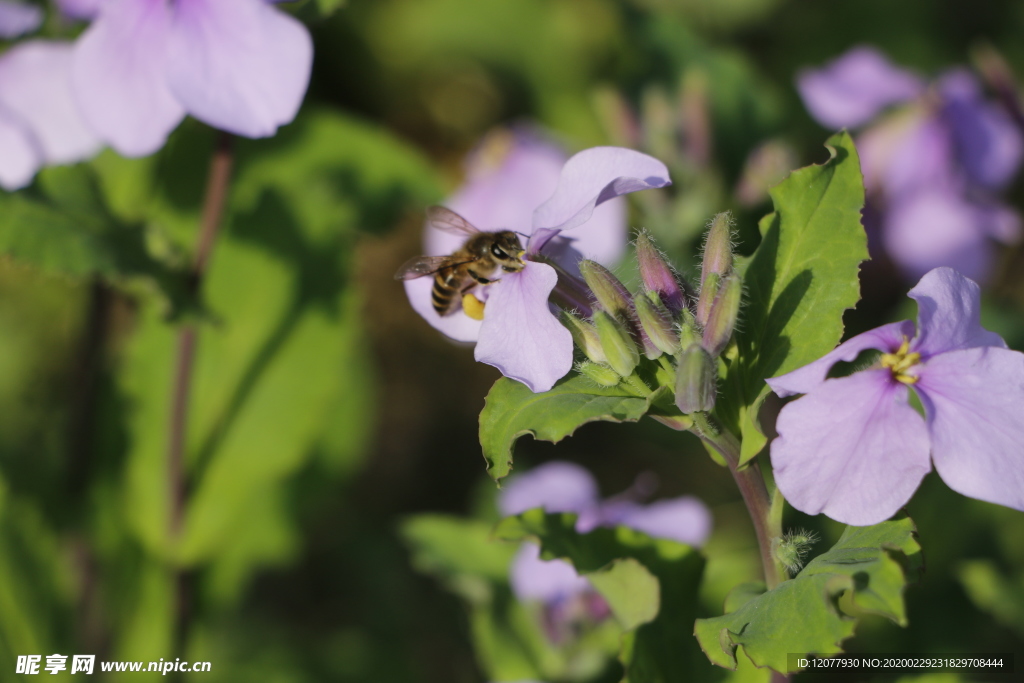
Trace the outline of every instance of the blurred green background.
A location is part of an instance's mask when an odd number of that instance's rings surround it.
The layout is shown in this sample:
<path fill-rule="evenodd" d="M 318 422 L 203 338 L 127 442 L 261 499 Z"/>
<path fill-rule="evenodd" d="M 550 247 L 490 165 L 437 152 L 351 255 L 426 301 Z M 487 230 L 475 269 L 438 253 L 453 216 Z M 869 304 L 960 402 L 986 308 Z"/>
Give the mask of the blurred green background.
<path fill-rule="evenodd" d="M 471 683 L 483 680 L 464 603 L 431 576 L 417 572 L 399 530 L 403 520 L 423 512 L 488 518 L 494 492 L 480 456 L 476 420 L 496 370 L 473 362 L 471 349 L 447 342 L 412 311 L 392 273 L 419 251 L 423 210 L 459 186 L 464 156 L 493 128 L 522 121 L 538 123 L 570 150 L 624 142 L 623 108 L 642 118 L 646 133 L 634 142 L 656 156 L 675 156 L 673 205 L 640 195 L 633 200 L 631 226 L 650 228 L 684 270 L 693 264 L 695 238 L 711 214 L 733 208 L 745 236 L 767 210 L 763 194 L 745 198 L 736 193 L 748 154 L 768 139 L 789 146 L 794 166 L 823 160 L 826 131 L 809 119 L 792 85 L 797 68 L 825 63 L 855 44 L 876 44 L 900 64 L 929 74 L 969 60 L 979 45 L 992 45 L 1024 75 L 1024 4 L 1010 0 L 859 0 L 351 0 L 332 13 L 313 1 L 293 9 L 311 24 L 316 46 L 313 82 L 298 120 L 268 141 L 240 141 L 228 211 L 199 309 L 181 298 L 181 271 L 194 245 L 213 132 L 189 120 L 154 158 L 125 160 L 108 151 L 88 165 L 44 171 L 29 193 L 46 212 L 38 222 L 16 212 L 16 198 L 4 198 L 0 306 L 0 679 L 12 680 L 17 654 L 94 653 L 101 659 L 152 660 L 177 656 L 212 661 L 213 669 L 188 681 Z M 927 573 L 908 593 L 910 628 L 868 619 L 848 649 L 867 652 L 1015 652 L 1024 656 L 1024 515 L 957 496 L 932 474 L 909 506 L 924 545 Z M 647 421 L 636 425 L 590 424 L 562 445 L 523 442 L 516 453 L 519 468 L 557 458 L 583 463 L 596 474 L 606 495 L 626 489 L 642 471 L 657 474 L 660 495 L 694 494 L 711 506 L 717 523 L 701 611 L 715 615 L 732 584 L 756 576 L 753 538 L 731 478 L 703 454 L 695 439 Z M 200 320 L 200 339 L 187 437 L 188 503 L 180 544 L 169 538 L 165 452 L 176 325 Z M 990 325 L 1020 349 L 1024 343 L 1024 253 L 1007 251 L 985 311 Z M 847 322 L 854 333 L 911 311 L 899 309 L 908 284 L 884 279 Z M 675 106 L 681 97 L 711 132 L 701 145 L 674 137 Z M 838 538 L 839 526 L 793 513 L 786 522 Z M 862 680 L 863 674 L 811 673 L 799 680 Z M 722 678 L 709 664 L 694 680 Z M 1023 207 L 1020 182 L 1010 192 L 1015 207 Z"/>

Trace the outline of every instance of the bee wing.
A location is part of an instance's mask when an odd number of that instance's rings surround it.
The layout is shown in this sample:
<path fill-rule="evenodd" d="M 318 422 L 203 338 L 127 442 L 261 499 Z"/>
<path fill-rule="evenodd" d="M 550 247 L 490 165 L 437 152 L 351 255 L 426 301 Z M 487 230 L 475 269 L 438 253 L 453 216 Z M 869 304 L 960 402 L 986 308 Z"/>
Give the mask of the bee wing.
<path fill-rule="evenodd" d="M 460 265 L 469 261 L 456 260 L 450 255 L 445 256 L 418 256 L 411 259 L 401 266 L 395 275 L 395 280 L 411 280 L 433 274 L 445 267 Z"/>
<path fill-rule="evenodd" d="M 432 206 L 426 209 L 428 224 L 434 228 L 452 234 L 466 236 L 478 233 L 480 230 L 474 226 L 467 220 L 453 211 L 442 206 Z"/>

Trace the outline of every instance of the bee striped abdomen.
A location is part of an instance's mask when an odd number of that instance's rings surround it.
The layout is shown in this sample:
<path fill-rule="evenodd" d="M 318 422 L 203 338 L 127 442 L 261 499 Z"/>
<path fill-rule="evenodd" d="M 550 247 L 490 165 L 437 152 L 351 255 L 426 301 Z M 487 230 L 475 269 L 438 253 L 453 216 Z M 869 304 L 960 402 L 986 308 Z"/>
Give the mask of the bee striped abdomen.
<path fill-rule="evenodd" d="M 457 292 L 461 283 L 455 272 L 455 268 L 450 267 L 443 268 L 436 273 L 431 293 L 432 305 L 435 311 L 442 316 L 448 313 L 452 307 Z"/>

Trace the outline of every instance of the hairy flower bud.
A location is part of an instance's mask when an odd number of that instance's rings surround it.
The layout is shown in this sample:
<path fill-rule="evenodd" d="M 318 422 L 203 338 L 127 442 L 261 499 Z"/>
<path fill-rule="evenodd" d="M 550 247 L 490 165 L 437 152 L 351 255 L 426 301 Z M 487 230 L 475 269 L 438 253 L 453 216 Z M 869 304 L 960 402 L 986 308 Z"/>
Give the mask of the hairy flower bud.
<path fill-rule="evenodd" d="M 699 345 L 693 343 L 679 354 L 676 375 L 675 400 L 677 406 L 684 414 L 712 410 L 715 404 L 717 375 L 716 361 Z"/>
<path fill-rule="evenodd" d="M 707 277 L 703 279 L 698 301 L 696 312 L 696 321 L 702 327 L 706 325 L 714 302 L 721 286 L 721 276 L 715 273 L 710 273 Z"/>
<path fill-rule="evenodd" d="M 662 354 L 673 354 L 679 351 L 679 335 L 674 327 L 671 315 L 668 310 L 656 301 L 658 295 L 653 292 L 649 295 L 641 293 L 635 296 L 634 304 L 641 327 L 656 350 L 654 356 L 644 353 L 651 359 L 656 358 Z"/>
<path fill-rule="evenodd" d="M 630 318 L 630 302 L 631 296 L 628 290 L 615 275 L 599 263 L 589 260 L 582 260 L 579 265 L 580 272 L 601 307 L 606 311 L 624 320 Z"/>
<path fill-rule="evenodd" d="M 686 305 L 686 296 L 675 273 L 667 261 L 646 232 L 642 230 L 636 241 L 636 253 L 641 278 L 647 290 L 656 293 L 660 298 L 661 303 L 665 306 L 674 314 L 678 315 Z"/>
<path fill-rule="evenodd" d="M 738 315 L 742 296 L 742 282 L 738 276 L 732 275 L 722 281 L 703 332 L 702 345 L 713 358 L 721 354 L 731 339 Z"/>
<path fill-rule="evenodd" d="M 621 379 L 618 373 L 608 366 L 602 363 L 596 363 L 585 361 L 577 365 L 577 370 L 600 386 L 609 387 L 617 385 Z"/>
<path fill-rule="evenodd" d="M 611 368 L 621 376 L 625 377 L 630 375 L 639 362 L 639 352 L 626 326 L 618 319 L 605 311 L 597 311 L 593 318 L 603 351 Z"/>
<path fill-rule="evenodd" d="M 704 287 L 709 275 L 716 274 L 723 277 L 731 273 L 733 265 L 732 240 L 732 218 L 730 212 L 724 212 L 716 215 L 712 220 L 708 230 L 705 242 L 701 278 L 701 287 Z"/>
<path fill-rule="evenodd" d="M 602 363 L 607 361 L 597 331 L 593 325 L 566 311 L 562 311 L 560 317 L 562 323 L 571 333 L 574 344 L 593 362 Z"/>

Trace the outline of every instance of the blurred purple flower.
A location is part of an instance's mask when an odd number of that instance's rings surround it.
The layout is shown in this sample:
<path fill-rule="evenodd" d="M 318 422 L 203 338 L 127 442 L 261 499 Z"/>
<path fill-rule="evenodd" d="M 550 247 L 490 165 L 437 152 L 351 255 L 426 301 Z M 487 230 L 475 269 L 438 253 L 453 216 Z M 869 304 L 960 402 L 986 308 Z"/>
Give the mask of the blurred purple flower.
<path fill-rule="evenodd" d="M 106 0 L 57 0 L 57 6 L 62 14 L 72 19 L 79 19 L 84 20 L 93 18 L 97 15 L 100 5 Z"/>
<path fill-rule="evenodd" d="M 101 142 L 83 121 L 73 98 L 70 79 L 72 52 L 72 44 L 52 41 L 32 40 L 16 45 L 0 56 L 0 186 L 7 190 L 14 190 L 27 185 L 43 165 L 73 163 L 90 157 L 100 149 Z"/>
<path fill-rule="evenodd" d="M 823 513 L 846 524 L 867 525 L 885 521 L 907 502 L 933 464 L 947 485 L 964 495 L 1024 510 L 1024 354 L 1009 350 L 999 336 L 982 328 L 979 321 L 980 293 L 978 285 L 950 268 L 938 268 L 928 273 L 909 294 L 919 306 L 917 333 L 911 321 L 888 324 L 850 339 L 819 360 L 767 382 L 778 395 L 807 394 L 782 408 L 776 425 L 780 436 L 771 443 L 771 458 L 778 487 L 794 507 L 808 514 Z M 825 379 L 836 361 L 852 361 L 867 348 L 884 352 L 877 363 L 848 377 Z M 907 401 L 911 387 L 925 409 L 924 419 Z"/>
<path fill-rule="evenodd" d="M 9 0 L 0 0 L 0 38 L 11 39 L 34 31 L 40 27 L 44 17 L 42 7 Z"/>
<path fill-rule="evenodd" d="M 712 518 L 706 506 L 696 498 L 687 496 L 659 501 L 645 505 L 636 501 L 637 494 L 642 495 L 648 491 L 628 492 L 602 501 L 595 481 L 589 471 L 573 463 L 554 461 L 517 476 L 501 490 L 498 501 L 499 512 L 506 517 L 539 507 L 549 512 L 572 512 L 578 515 L 576 529 L 584 534 L 598 527 L 626 526 L 654 537 L 667 539 L 697 547 L 704 543 L 711 530 Z M 514 560 L 510 572 L 510 582 L 519 599 L 534 600 L 554 604 L 593 589 L 585 578 L 578 576 L 570 564 L 561 560 L 541 560 L 536 545 L 525 542 Z"/>
<path fill-rule="evenodd" d="M 893 66 L 878 50 L 859 46 L 820 70 L 804 70 L 798 75 L 797 86 L 808 110 L 823 125 L 835 128 L 868 126 L 856 137 L 870 205 L 879 212 L 883 247 L 907 276 L 915 279 L 934 268 L 946 264 L 979 281 L 987 275 L 993 256 L 993 240 L 1011 242 L 1020 235 L 1020 217 L 998 200 L 997 194 L 1012 180 L 1024 155 L 1024 139 L 1007 112 L 987 100 L 972 73 L 958 68 L 947 72 L 928 87 L 917 75 Z M 889 105 L 902 105 L 890 113 L 879 116 Z"/>
<path fill-rule="evenodd" d="M 306 28 L 298 21 L 262 0 L 105 0 L 97 5 L 67 2 L 64 9 L 87 16 L 95 11 L 95 20 L 77 41 L 73 69 L 73 85 L 84 115 L 100 136 L 119 152 L 129 157 L 149 154 L 160 148 L 169 134 L 187 113 L 216 128 L 247 137 L 267 137 L 295 117 L 308 85 L 312 60 L 312 41 Z"/>
<path fill-rule="evenodd" d="M 910 72 L 895 68 L 883 54 L 871 47 L 861 46 L 852 49 L 827 66 L 817 70 L 803 69 L 797 75 L 798 88 L 811 115 L 823 125 L 834 128 L 855 127 L 865 124 L 887 106 L 914 98 L 924 91 L 924 81 Z"/>
<path fill-rule="evenodd" d="M 413 308 L 431 325 L 456 341 L 476 341 L 475 358 L 498 368 L 505 376 L 521 381 L 535 392 L 546 391 L 572 368 L 572 337 L 552 312 L 548 300 L 560 277 L 552 262 L 571 275 L 578 273 L 577 264 L 584 257 L 611 264 L 622 255 L 626 242 L 625 206 L 613 199 L 631 192 L 669 185 L 668 168 L 654 158 L 626 148 L 602 147 L 587 149 L 567 160 L 559 148 L 521 131 L 500 143 L 504 148 L 496 152 L 493 145 L 486 145 L 470 159 L 467 184 L 444 204 L 483 231 L 515 230 L 528 237 L 525 269 L 517 273 L 505 273 L 499 281 L 474 291 L 486 304 L 483 321 L 473 320 L 459 310 L 441 317 L 431 305 L 432 277 L 407 280 L 404 285 Z M 426 255 L 448 255 L 460 247 L 465 239 L 428 227 L 425 234 Z M 585 224 L 586 229 L 560 234 Z"/>

